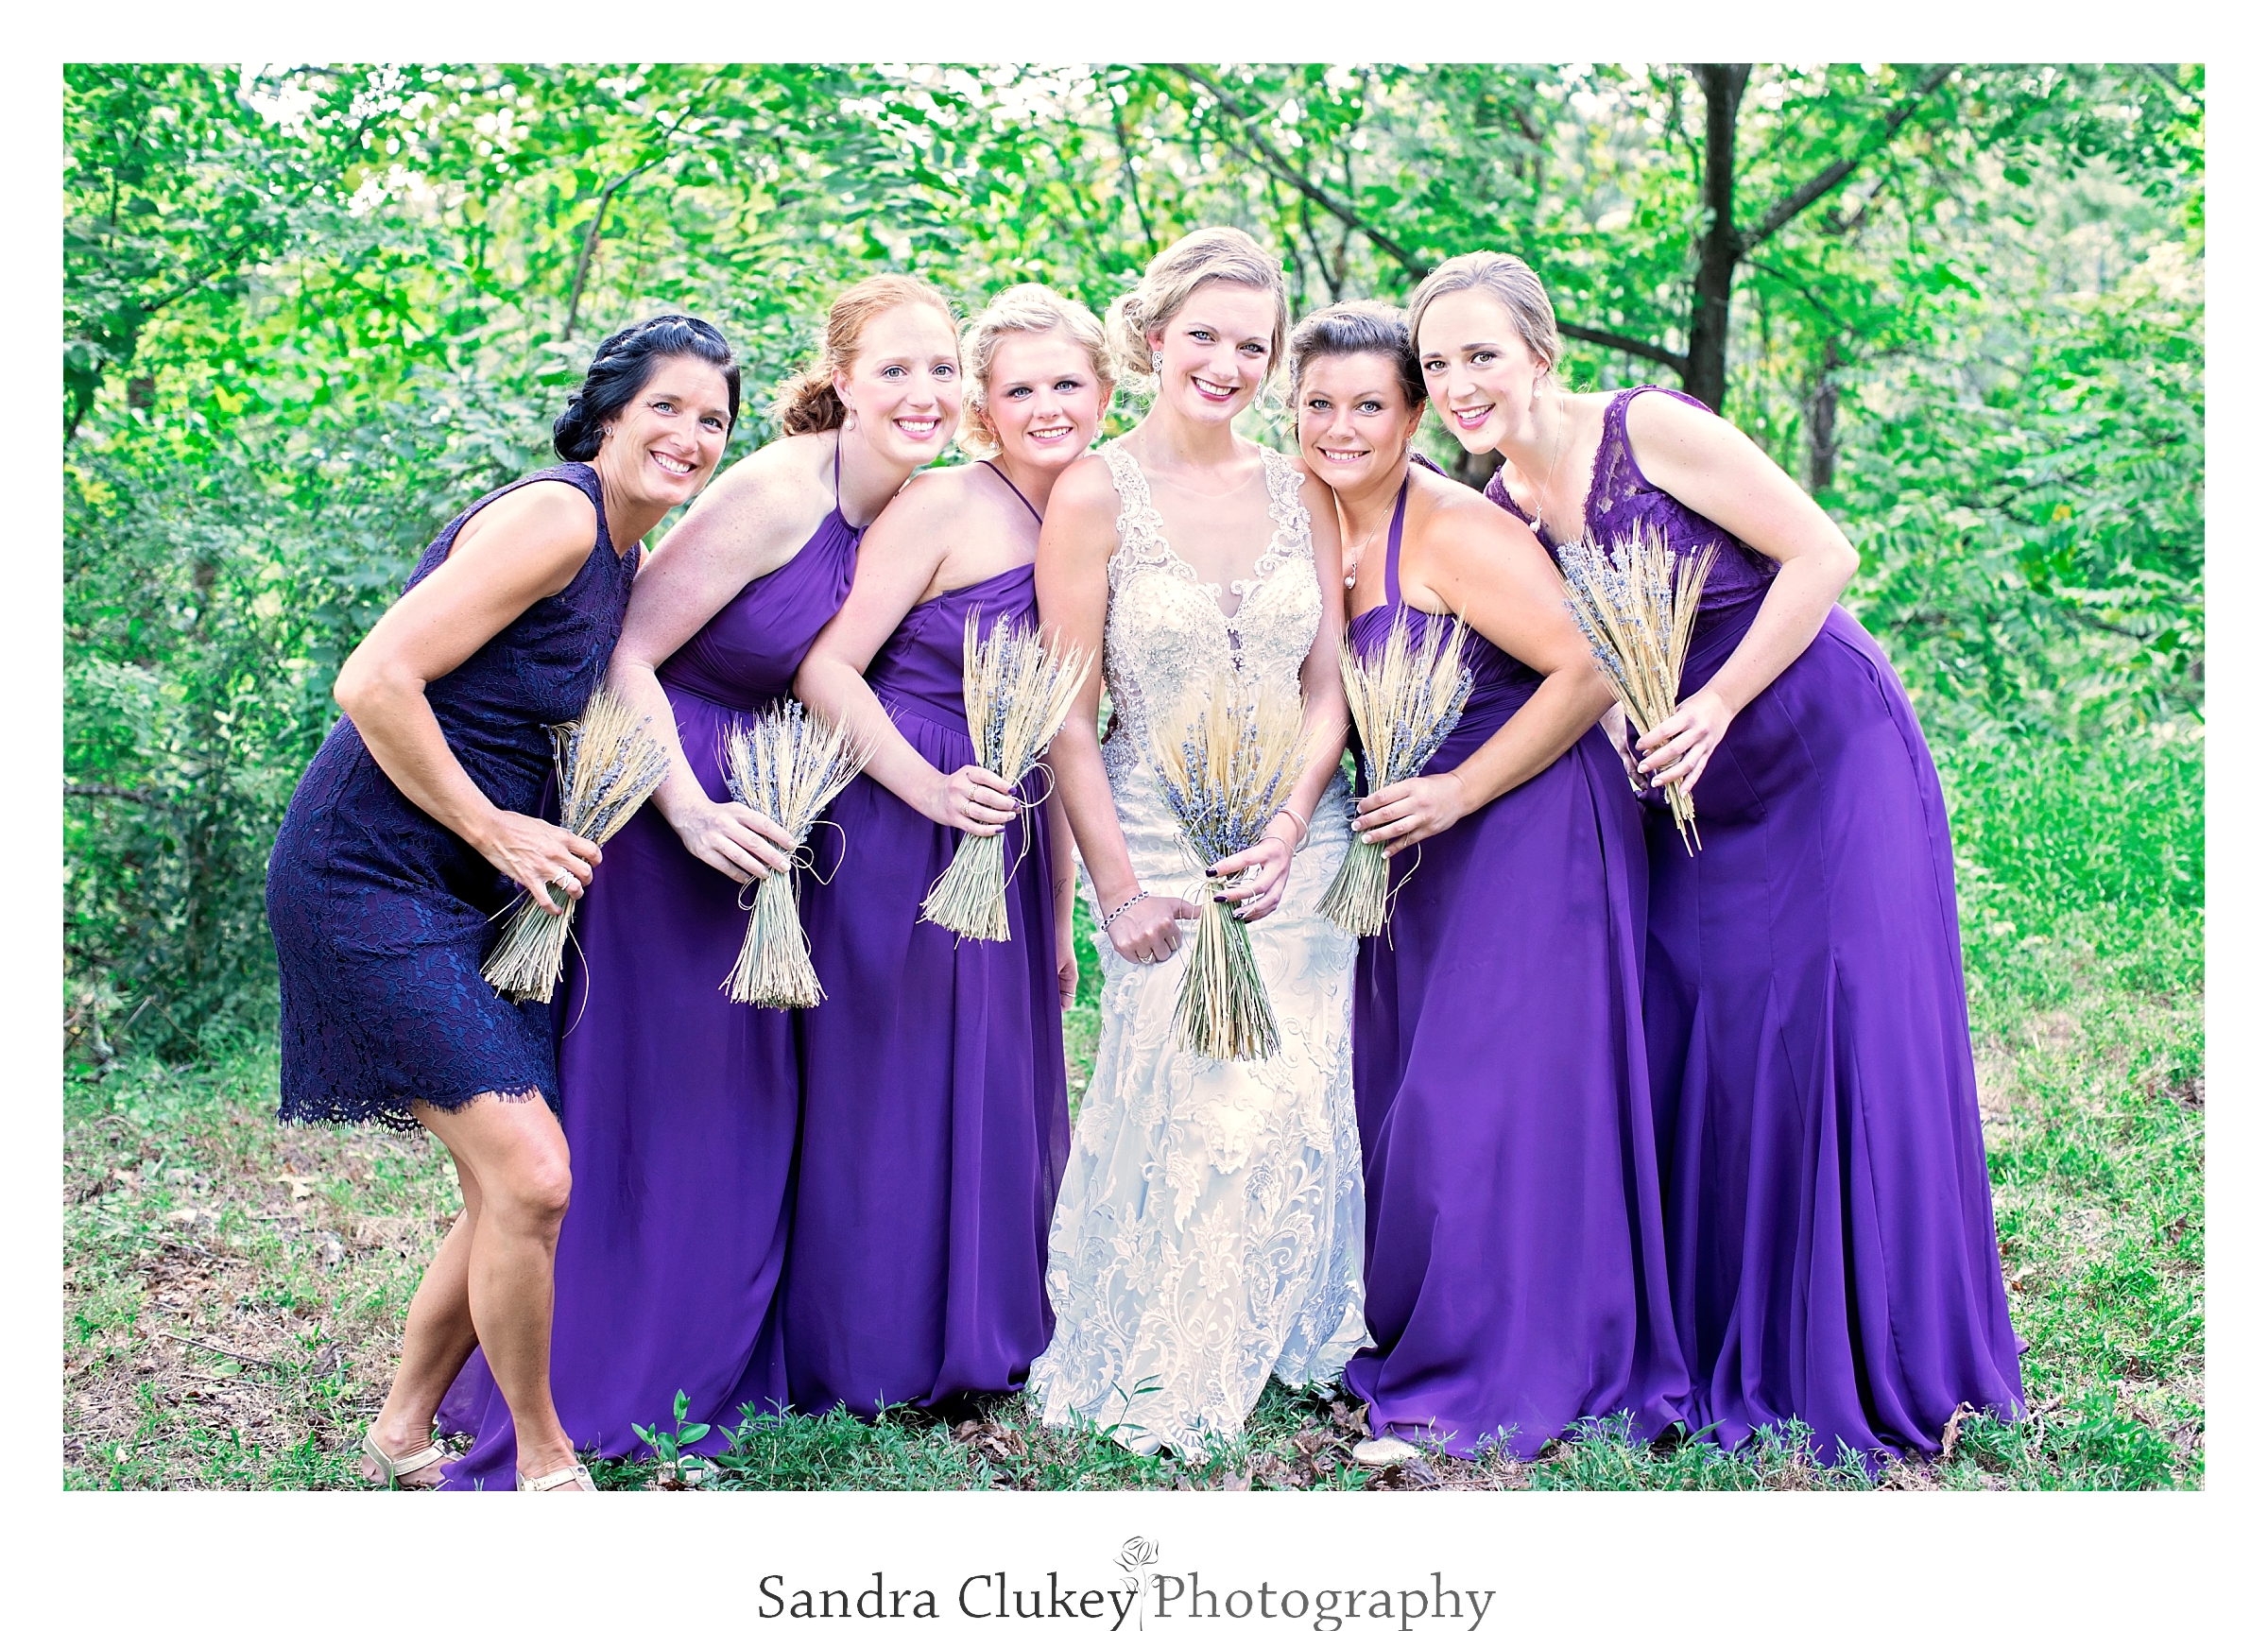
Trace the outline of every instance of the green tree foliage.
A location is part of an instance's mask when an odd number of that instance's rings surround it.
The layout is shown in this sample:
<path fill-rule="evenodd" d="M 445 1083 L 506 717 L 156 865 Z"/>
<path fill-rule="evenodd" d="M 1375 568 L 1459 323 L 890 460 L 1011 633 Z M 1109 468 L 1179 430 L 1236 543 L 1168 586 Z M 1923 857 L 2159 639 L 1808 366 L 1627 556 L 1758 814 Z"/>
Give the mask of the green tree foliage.
<path fill-rule="evenodd" d="M 664 306 L 714 317 L 741 348 L 755 408 L 807 351 L 832 290 L 871 269 L 916 269 L 972 304 L 1009 282 L 1042 280 L 1100 308 L 1179 232 L 1214 221 L 1242 225 L 1284 251 L 1300 309 L 1356 295 L 1401 296 L 1439 259 L 1474 247 L 1517 249 L 1555 292 L 1577 386 L 1674 382 L 1717 404 L 1830 505 L 1866 560 L 1852 601 L 1892 647 L 1933 732 L 2079 739 L 2107 730 L 2192 730 L 2201 705 L 2202 74 L 2155 66 L 1112 65 L 1058 69 L 799 64 L 322 68 L 80 64 L 67 69 L 65 105 L 66 942 L 74 1002 L 142 1042 L 180 1051 L 268 1001 L 262 863 L 292 785 L 334 717 L 330 679 L 439 524 L 467 500 L 545 460 L 547 422 L 605 331 Z M 1432 445 L 1471 480 L 1486 472 L 1440 438 Z M 756 411 L 733 438 L 737 455 L 768 434 Z"/>

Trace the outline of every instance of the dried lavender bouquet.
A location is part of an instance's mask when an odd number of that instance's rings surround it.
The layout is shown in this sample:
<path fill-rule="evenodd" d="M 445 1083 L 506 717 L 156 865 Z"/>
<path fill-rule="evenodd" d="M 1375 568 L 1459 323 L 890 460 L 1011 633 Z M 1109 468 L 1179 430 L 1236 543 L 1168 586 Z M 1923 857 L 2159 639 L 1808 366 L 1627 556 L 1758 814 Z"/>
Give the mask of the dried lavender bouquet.
<path fill-rule="evenodd" d="M 1062 724 L 1091 667 L 1092 658 L 1057 640 L 1045 641 L 1027 626 L 1001 618 L 984 642 L 977 639 L 978 614 L 972 609 L 965 626 L 963 679 L 965 705 L 977 764 L 1014 785 L 1026 776 Z M 963 938 L 1003 942 L 1011 937 L 1005 907 L 1005 833 L 989 835 L 963 834 L 952 859 L 922 902 L 919 919 L 936 923 Z"/>
<path fill-rule="evenodd" d="M 609 686 L 600 685 L 576 721 L 552 727 L 560 827 L 600 845 L 619 832 L 668 773 L 667 754 L 628 701 Z M 562 912 L 551 914 L 530 896 L 520 901 L 481 969 L 484 977 L 501 993 L 517 1001 L 548 1001 L 559 978 L 576 901 L 548 883 L 546 892 Z"/>
<path fill-rule="evenodd" d="M 1641 527 L 1610 548 L 1589 533 L 1560 552 L 1559 562 L 1569 592 L 1566 603 L 1589 644 L 1594 661 L 1641 736 L 1675 712 L 1683 671 L 1703 588 L 1718 549 L 1713 541 L 1695 555 L 1681 558 L 1658 530 Z M 1680 782 L 1667 785 L 1664 798 L 1689 855 L 1701 847 L 1691 795 Z"/>
<path fill-rule="evenodd" d="M 788 698 L 732 731 L 724 748 L 726 786 L 736 801 L 780 824 L 799 850 L 824 809 L 862 770 L 870 753 L 842 724 L 806 713 L 800 703 Z M 794 867 L 785 873 L 765 871 L 756 879 L 747 932 L 736 962 L 723 985 L 732 1002 L 776 1008 L 809 1008 L 825 1000 L 798 912 Z"/>
<path fill-rule="evenodd" d="M 1256 689 L 1231 668 L 1218 676 L 1209 695 L 1164 723 L 1153 722 L 1153 752 L 1165 798 L 1190 850 L 1208 867 L 1256 844 L 1306 764 L 1308 747 L 1298 697 Z M 1183 1043 L 1205 1057 L 1256 1061 L 1273 1056 L 1280 1039 L 1246 928 L 1229 908 L 1208 898 L 1201 906 L 1177 1006 L 1177 1024 Z"/>
<path fill-rule="evenodd" d="M 1461 618 L 1451 619 L 1428 618 L 1422 634 L 1410 639 L 1403 610 L 1397 609 L 1383 645 L 1365 660 L 1343 640 L 1339 661 L 1349 710 L 1363 747 L 1365 787 L 1373 792 L 1418 774 L 1460 721 L 1474 682 L 1462 659 L 1467 627 Z M 1350 843 L 1338 870 L 1318 904 L 1321 912 L 1355 936 L 1372 936 L 1383 929 L 1388 910 L 1388 866 L 1383 846 L 1364 842 L 1358 833 Z"/>

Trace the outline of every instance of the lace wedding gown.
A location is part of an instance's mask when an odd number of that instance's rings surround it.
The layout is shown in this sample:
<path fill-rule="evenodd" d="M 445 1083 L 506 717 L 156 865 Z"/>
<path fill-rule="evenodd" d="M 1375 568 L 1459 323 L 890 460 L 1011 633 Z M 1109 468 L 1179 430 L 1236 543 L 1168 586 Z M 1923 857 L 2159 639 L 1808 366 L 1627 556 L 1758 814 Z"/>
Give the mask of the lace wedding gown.
<path fill-rule="evenodd" d="M 1057 1322 L 1052 1342 L 1031 1370 L 1030 1389 L 1051 1425 L 1085 1417 L 1143 1453 L 1162 1445 L 1201 1453 L 1207 1436 L 1238 1434 L 1271 1371 L 1292 1387 L 1334 1380 L 1364 1341 L 1361 1159 L 1351 1088 L 1350 1010 L 1355 942 L 1316 910 L 1349 840 L 1348 788 L 1337 776 L 1325 790 L 1278 909 L 1249 929 L 1282 1044 L 1262 1063 L 1213 1062 L 1180 1047 L 1173 1020 L 1187 951 L 1151 967 L 1128 962 L 1099 936 L 1104 970 L 1099 1046 L 1051 1229 L 1046 1286 Z M 1233 661 L 1247 678 L 1297 693 L 1322 609 L 1298 466 L 1263 448 L 1272 532 L 1231 616 L 1166 540 L 1144 476 L 1124 448 L 1103 448 L 1120 500 L 1119 544 L 1110 561 L 1103 669 L 1113 711 L 1102 751 L 1137 878 L 1155 895 L 1198 899 L 1211 886 L 1180 843 L 1150 760 L 1150 720 L 1170 716 Z"/>

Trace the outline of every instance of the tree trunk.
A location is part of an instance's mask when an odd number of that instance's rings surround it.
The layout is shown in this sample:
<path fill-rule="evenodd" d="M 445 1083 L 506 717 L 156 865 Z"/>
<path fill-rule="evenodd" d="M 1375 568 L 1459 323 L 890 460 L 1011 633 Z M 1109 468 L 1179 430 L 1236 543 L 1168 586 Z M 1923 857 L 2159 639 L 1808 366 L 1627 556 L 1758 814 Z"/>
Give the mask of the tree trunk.
<path fill-rule="evenodd" d="M 1804 408 L 1809 449 L 1809 489 L 1815 494 L 1826 491 L 1832 484 L 1836 448 L 1836 425 L 1839 399 L 1835 371 L 1841 360 L 1838 346 L 1830 338 L 1824 354 L 1819 374 Z"/>
<path fill-rule="evenodd" d="M 1734 216 L 1735 167 L 1738 111 L 1752 64 L 1692 64 L 1706 100 L 1703 206 L 1706 217 L 1695 275 L 1687 359 L 1683 373 L 1685 390 L 1715 410 L 1721 410 L 1724 397 L 1732 287 L 1743 247 Z"/>

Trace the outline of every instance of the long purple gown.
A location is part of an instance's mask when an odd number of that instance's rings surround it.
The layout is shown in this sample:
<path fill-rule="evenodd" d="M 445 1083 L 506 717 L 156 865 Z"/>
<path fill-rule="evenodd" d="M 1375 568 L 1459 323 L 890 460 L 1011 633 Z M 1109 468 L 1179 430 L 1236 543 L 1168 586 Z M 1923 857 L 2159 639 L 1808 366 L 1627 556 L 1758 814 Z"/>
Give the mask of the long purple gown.
<path fill-rule="evenodd" d="M 723 989 L 747 930 L 739 885 L 692 855 L 650 805 L 611 839 L 577 915 L 565 990 L 557 1001 L 562 1115 L 573 1164 L 573 1194 L 557 1250 L 552 1387 L 561 1423 L 585 1455 L 644 1454 L 632 1425 L 668 1424 L 677 1391 L 688 1394 L 690 1419 L 736 1427 L 743 1403 L 774 1408 L 788 1398 L 776 1319 L 799 1114 L 799 1076 L 791 1015 L 730 1002 Z M 748 584 L 658 671 L 691 769 L 710 798 L 726 800 L 721 749 L 732 729 L 786 694 L 802 657 L 849 593 L 861 532 L 833 510 L 790 561 Z M 509 1412 L 477 1351 L 444 1403 L 443 1426 L 476 1434 L 473 1449 L 445 1477 L 446 1487 L 511 1490 L 517 1447 Z"/>
<path fill-rule="evenodd" d="M 1650 1437 L 1688 1414 L 1690 1385 L 1672 1318 L 1641 1008 L 1647 866 L 1639 813 L 1610 744 L 1592 730 L 1540 773 L 1392 861 L 1393 904 L 1387 932 L 1362 940 L 1354 993 L 1354 1081 L 1367 1206 L 1366 1319 L 1374 1340 L 1347 1365 L 1347 1385 L 1368 1404 L 1372 1432 L 1432 1442 L 1468 1458 L 1490 1440 L 1523 1458 L 1579 1419 L 1630 1413 L 1632 1430 Z M 1538 676 L 1474 632 L 1465 655 L 1475 684 L 1460 723 L 1424 768 L 1438 775 L 1461 765 L 1536 692 Z M 1399 578 L 1404 488 L 1387 538 L 1385 603 L 1354 618 L 1349 639 L 1364 658 L 1384 647 L 1400 611 L 1414 643 L 1433 617 L 1404 609 Z"/>
<path fill-rule="evenodd" d="M 1818 1456 L 1933 1451 L 1959 1405 L 2020 1416 L 2019 1348 L 2006 1313 L 1974 1083 L 1947 816 L 1936 772 L 1902 685 L 1879 645 L 1838 606 L 1809 647 L 1736 717 L 1694 791 L 1701 852 L 1687 856 L 1658 793 L 1646 800 L 1651 901 L 1645 1009 L 1656 1116 L 1669 1148 L 1664 1208 L 1680 1336 L 1720 1442 L 1735 1446 L 1759 1425 L 1799 1417 Z M 1681 686 L 1689 695 L 1722 667 L 1752 623 L 1776 567 L 1646 479 L 1627 438 L 1626 411 L 1641 386 L 1612 399 L 1587 500 L 1586 522 L 1605 541 L 1656 527 L 1681 555 L 1720 542 Z M 1519 515 L 1497 481 L 1489 495 Z"/>
<path fill-rule="evenodd" d="M 797 1409 L 818 1415 L 839 1402 L 864 1415 L 882 1405 L 939 1403 L 957 1393 L 1018 1386 L 1052 1332 L 1043 1287 L 1047 1229 L 1068 1151 L 1068 1106 L 1058 1004 L 1044 778 L 1036 771 L 1021 787 L 1029 809 L 1006 828 L 1008 942 L 961 941 L 918 913 L 962 835 L 929 820 L 866 776 L 835 800 L 817 866 L 833 881 L 805 902 L 814 963 L 831 999 L 801 1016 L 805 1101 L 798 1186 L 782 1295 L 787 1379 Z M 910 746 L 948 773 L 974 759 L 962 701 L 964 620 L 975 610 L 984 633 L 1002 618 L 1037 620 L 1032 568 L 1027 564 L 917 606 L 869 666 L 867 679 Z"/>

